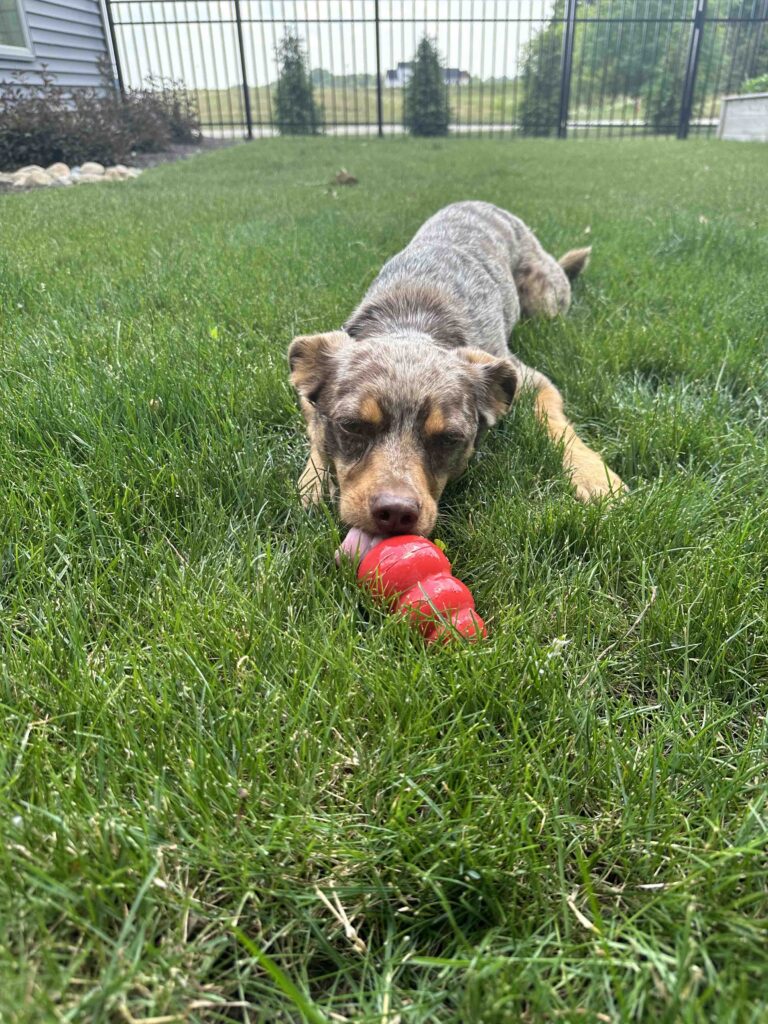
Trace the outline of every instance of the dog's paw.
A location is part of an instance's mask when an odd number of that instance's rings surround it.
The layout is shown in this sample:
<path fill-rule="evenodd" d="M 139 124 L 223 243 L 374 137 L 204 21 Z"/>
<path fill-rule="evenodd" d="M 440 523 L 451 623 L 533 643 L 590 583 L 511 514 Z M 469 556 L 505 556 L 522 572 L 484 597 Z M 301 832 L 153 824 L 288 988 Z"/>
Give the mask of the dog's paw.
<path fill-rule="evenodd" d="M 599 468 L 595 467 L 588 469 L 575 468 L 570 479 L 574 487 L 576 498 L 583 503 L 603 499 L 617 500 L 628 492 L 628 487 L 617 474 L 602 463 Z"/>

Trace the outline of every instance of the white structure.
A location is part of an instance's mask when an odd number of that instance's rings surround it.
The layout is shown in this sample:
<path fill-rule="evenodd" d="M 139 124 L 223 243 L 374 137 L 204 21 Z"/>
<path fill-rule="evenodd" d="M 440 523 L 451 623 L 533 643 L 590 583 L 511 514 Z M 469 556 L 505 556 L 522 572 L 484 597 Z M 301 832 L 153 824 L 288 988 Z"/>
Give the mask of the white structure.
<path fill-rule="evenodd" d="M 413 72 L 411 62 L 399 62 L 396 69 L 391 69 L 386 72 L 385 85 L 392 88 L 404 87 L 412 76 Z M 465 85 L 470 82 L 470 74 L 457 68 L 443 68 L 443 75 L 445 85 Z"/>
<path fill-rule="evenodd" d="M 726 97 L 722 100 L 718 131 L 718 137 L 725 140 L 744 141 L 757 141 L 768 142 L 768 93 L 753 93 Z"/>

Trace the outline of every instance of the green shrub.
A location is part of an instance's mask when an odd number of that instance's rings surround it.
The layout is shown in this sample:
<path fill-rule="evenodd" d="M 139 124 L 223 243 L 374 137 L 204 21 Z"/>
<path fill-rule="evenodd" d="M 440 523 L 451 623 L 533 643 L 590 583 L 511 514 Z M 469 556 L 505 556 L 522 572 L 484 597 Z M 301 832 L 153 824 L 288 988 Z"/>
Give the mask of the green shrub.
<path fill-rule="evenodd" d="M 11 81 L 0 86 L 0 168 L 10 169 L 29 164 L 47 165 L 59 161 L 75 164 L 88 160 L 113 163 L 128 159 L 132 152 L 161 150 L 171 143 L 193 142 L 200 137 L 199 121 L 194 101 L 179 82 L 158 78 L 149 78 L 145 88 L 128 90 L 123 100 L 110 85 L 100 89 L 65 90 L 57 86 L 53 77 L 44 70 L 39 82 L 30 82 L 26 73 L 16 73 Z"/>
<path fill-rule="evenodd" d="M 746 80 L 740 88 L 740 93 L 759 93 L 768 92 L 768 73 Z"/>
<path fill-rule="evenodd" d="M 281 135 L 314 135 L 319 133 L 322 121 L 320 108 L 315 101 L 313 87 L 306 56 L 302 48 L 300 39 L 294 32 L 287 30 L 277 49 L 276 54 L 280 69 L 276 90 L 276 122 Z"/>
<path fill-rule="evenodd" d="M 523 56 L 522 79 L 522 97 L 520 105 L 520 127 L 523 134 L 531 136 L 548 136 L 556 134 L 560 115 L 561 63 L 563 24 L 558 18 L 564 17 L 564 0 L 558 0 L 553 11 L 552 22 L 526 44 Z"/>
<path fill-rule="evenodd" d="M 436 47 L 428 37 L 424 36 L 418 46 L 412 68 L 412 75 L 405 88 L 404 113 L 404 124 L 411 134 L 418 136 L 443 136 L 447 134 L 450 116 L 447 88 L 445 84 L 444 73 Z"/>
<path fill-rule="evenodd" d="M 657 134 L 671 134 L 677 132 L 681 111 L 684 74 L 683 69 L 675 65 L 671 59 L 659 67 L 651 77 L 646 112 L 647 120 Z"/>

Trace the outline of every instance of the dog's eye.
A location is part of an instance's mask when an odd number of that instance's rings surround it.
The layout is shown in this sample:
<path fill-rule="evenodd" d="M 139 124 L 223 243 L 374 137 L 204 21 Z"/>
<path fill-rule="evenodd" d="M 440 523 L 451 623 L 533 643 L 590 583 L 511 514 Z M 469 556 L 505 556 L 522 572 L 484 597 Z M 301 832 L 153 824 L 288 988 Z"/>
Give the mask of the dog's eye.
<path fill-rule="evenodd" d="M 372 430 L 371 424 L 364 421 L 351 419 L 345 419 L 337 423 L 337 427 L 341 434 L 350 439 L 364 439 L 370 437 Z"/>
<path fill-rule="evenodd" d="M 446 451 L 466 446 L 466 439 L 462 434 L 446 432 L 435 436 L 432 440 L 435 446 L 442 450 Z"/>

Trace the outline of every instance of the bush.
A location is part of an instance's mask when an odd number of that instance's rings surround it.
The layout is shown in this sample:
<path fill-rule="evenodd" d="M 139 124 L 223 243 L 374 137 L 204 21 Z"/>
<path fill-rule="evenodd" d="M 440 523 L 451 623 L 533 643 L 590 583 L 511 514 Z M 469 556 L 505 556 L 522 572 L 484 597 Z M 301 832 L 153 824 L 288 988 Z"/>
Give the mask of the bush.
<path fill-rule="evenodd" d="M 763 74 L 745 81 L 739 90 L 741 94 L 748 93 L 761 93 L 768 92 L 768 74 Z"/>
<path fill-rule="evenodd" d="M 684 71 L 670 59 L 656 69 L 649 82 L 649 93 L 646 104 L 646 119 L 656 134 L 674 134 L 678 129 L 681 112 L 682 98 L 684 83 Z"/>
<path fill-rule="evenodd" d="M 549 136 L 557 133 L 560 115 L 561 63 L 563 32 L 563 22 L 557 19 L 565 17 L 563 0 L 558 0 L 553 11 L 552 22 L 528 42 L 524 48 L 522 74 L 522 96 L 519 115 L 521 133 L 531 136 Z"/>
<path fill-rule="evenodd" d="M 404 112 L 404 125 L 414 136 L 443 136 L 447 134 L 450 116 L 447 88 L 445 84 L 444 73 L 436 47 L 428 37 L 424 36 L 418 46 L 412 68 L 412 75 L 405 88 Z"/>
<path fill-rule="evenodd" d="M 123 101 L 110 86 L 99 89 L 66 90 L 56 86 L 53 77 L 44 71 L 40 83 L 29 83 L 26 73 L 16 73 L 11 82 L 0 85 L 0 169 L 10 169 L 29 164 L 47 165 L 60 160 L 74 165 L 89 159 L 111 164 L 128 159 L 133 151 L 158 151 L 173 142 L 184 143 L 200 139 L 200 129 L 196 107 L 192 98 L 179 82 L 150 77 L 145 88 L 128 90 Z"/>
<path fill-rule="evenodd" d="M 286 32 L 276 51 L 276 55 L 280 69 L 276 90 L 276 122 L 281 135 L 314 135 L 319 133 L 322 121 L 320 109 L 314 99 L 313 85 L 309 72 L 306 56 L 302 49 L 299 37 L 291 31 Z"/>

